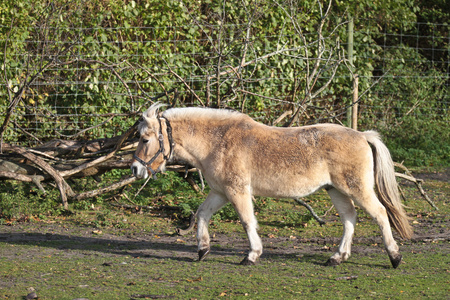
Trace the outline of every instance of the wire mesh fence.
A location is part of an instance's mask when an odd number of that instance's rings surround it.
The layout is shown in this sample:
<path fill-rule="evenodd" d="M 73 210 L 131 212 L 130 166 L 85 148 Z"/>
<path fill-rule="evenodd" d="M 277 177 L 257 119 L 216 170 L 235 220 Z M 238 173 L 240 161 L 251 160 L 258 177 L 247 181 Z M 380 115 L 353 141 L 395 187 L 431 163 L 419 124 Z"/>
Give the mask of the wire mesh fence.
<path fill-rule="evenodd" d="M 114 28 L 52 27 L 26 28 L 27 35 L 20 37 L 23 28 L 0 27 L 1 31 L 10 31 L 8 38 L 0 42 L 8 47 L 0 51 L 5 81 L 1 88 L 0 121 L 3 122 L 14 95 L 20 94 L 19 101 L 11 113 L 11 126 L 5 131 L 4 140 L 11 143 L 34 144 L 57 138 L 68 139 L 89 139 L 115 135 L 134 123 L 140 113 L 160 94 L 167 95 L 159 100 L 175 106 L 200 106 L 233 108 L 249 114 L 263 123 L 282 125 L 302 125 L 320 122 L 335 122 L 347 125 L 348 110 L 352 107 L 352 78 L 356 73 L 359 78 L 359 121 L 361 128 L 393 126 L 406 117 L 444 119 L 448 116 L 449 99 L 450 47 L 449 24 L 413 23 L 404 30 L 371 32 L 363 29 L 355 29 L 353 45 L 355 54 L 351 62 L 347 58 L 347 40 L 341 41 L 340 36 L 347 36 L 347 27 L 343 25 L 318 39 L 316 33 L 305 33 L 303 38 L 282 32 L 276 35 L 251 34 L 248 24 L 214 25 L 191 24 L 171 27 L 118 27 Z M 315 69 L 315 89 L 308 89 L 308 78 Z M 323 48 L 323 56 L 317 56 L 319 50 Z M 320 62 L 319 69 L 313 67 Z"/>

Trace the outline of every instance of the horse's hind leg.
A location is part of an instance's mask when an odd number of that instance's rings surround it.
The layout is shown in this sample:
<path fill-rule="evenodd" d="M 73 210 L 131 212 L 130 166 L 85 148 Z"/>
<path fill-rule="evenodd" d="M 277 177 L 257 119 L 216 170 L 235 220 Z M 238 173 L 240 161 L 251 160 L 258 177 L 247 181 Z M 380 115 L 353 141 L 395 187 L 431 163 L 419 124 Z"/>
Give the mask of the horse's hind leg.
<path fill-rule="evenodd" d="M 198 249 L 199 261 L 204 260 L 207 255 L 210 251 L 210 238 L 208 230 L 208 227 L 211 216 L 227 203 L 227 200 L 225 196 L 215 192 L 211 191 L 208 195 L 206 199 L 200 206 L 197 211 L 197 216 L 198 220 L 197 227 L 197 233 Z"/>
<path fill-rule="evenodd" d="M 331 256 L 325 264 L 329 266 L 334 266 L 338 265 L 342 262 L 347 260 L 350 256 L 351 252 L 351 247 L 352 239 L 356 222 L 356 216 L 357 216 L 353 202 L 349 197 L 343 194 L 336 189 L 332 188 L 334 189 L 328 190 L 328 194 L 330 195 L 332 202 L 340 216 L 343 226 L 344 231 L 339 247 L 338 251 Z"/>
<path fill-rule="evenodd" d="M 354 198 L 355 202 L 369 214 L 375 221 L 378 225 L 381 230 L 384 244 L 389 256 L 391 263 L 394 268 L 397 268 L 400 263 L 402 259 L 402 255 L 399 252 L 398 246 L 393 237 L 392 232 L 387 213 L 385 208 L 378 199 L 374 191 L 371 189 L 365 192 L 362 197 Z"/>

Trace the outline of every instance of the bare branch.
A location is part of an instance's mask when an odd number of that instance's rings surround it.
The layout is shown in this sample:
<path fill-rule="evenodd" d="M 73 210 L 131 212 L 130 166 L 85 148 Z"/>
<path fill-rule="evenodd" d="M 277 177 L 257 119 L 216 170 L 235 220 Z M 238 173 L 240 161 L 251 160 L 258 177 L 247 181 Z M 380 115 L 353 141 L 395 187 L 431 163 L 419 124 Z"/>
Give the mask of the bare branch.
<path fill-rule="evenodd" d="M 395 173 L 396 176 L 407 180 L 412 182 L 415 183 L 419 191 L 424 198 L 431 206 L 437 210 L 439 210 L 437 206 L 434 203 L 428 196 L 422 186 L 422 184 L 423 180 L 417 179 L 412 175 L 412 174 L 403 164 L 394 162 L 394 166 L 402 169 L 407 174 L 404 174 L 396 172 Z"/>
<path fill-rule="evenodd" d="M 183 84 L 196 99 L 200 102 L 202 106 L 206 106 L 205 105 L 203 102 L 195 92 L 195 91 L 191 89 L 191 87 L 187 84 L 185 80 L 170 68 L 169 64 L 166 62 L 168 68 L 170 73 L 172 74 L 183 83 Z"/>
<path fill-rule="evenodd" d="M 73 200 L 77 200 L 76 201 L 94 197 L 120 188 L 124 186 L 132 183 L 138 180 L 136 177 L 130 175 L 120 181 L 113 184 L 107 187 L 102 188 L 95 190 L 74 195 L 70 198 Z"/>
<path fill-rule="evenodd" d="M 52 167 L 47 163 L 43 160 L 31 153 L 25 150 L 24 148 L 16 146 L 12 146 L 11 150 L 27 158 L 40 167 L 51 176 L 52 176 L 56 183 L 58 187 L 60 192 L 63 205 L 64 209 L 68 209 L 67 195 L 71 196 L 74 194 L 72 190 L 61 175 Z"/>
<path fill-rule="evenodd" d="M 118 151 L 119 151 L 123 143 L 131 134 L 135 133 L 136 130 L 139 123 L 139 119 L 138 121 L 136 121 L 134 125 L 127 130 L 123 135 L 121 135 L 113 151 L 106 155 L 102 157 L 96 159 L 92 161 L 86 163 L 75 168 L 74 169 L 61 172 L 61 176 L 65 177 L 73 175 L 86 169 L 108 160 L 113 157 L 116 153 Z"/>
<path fill-rule="evenodd" d="M 318 221 L 320 225 L 324 225 L 326 222 L 321 219 L 315 212 L 313 208 L 308 204 L 302 200 L 298 198 L 295 198 L 294 200 L 301 205 L 307 208 L 316 221 Z"/>

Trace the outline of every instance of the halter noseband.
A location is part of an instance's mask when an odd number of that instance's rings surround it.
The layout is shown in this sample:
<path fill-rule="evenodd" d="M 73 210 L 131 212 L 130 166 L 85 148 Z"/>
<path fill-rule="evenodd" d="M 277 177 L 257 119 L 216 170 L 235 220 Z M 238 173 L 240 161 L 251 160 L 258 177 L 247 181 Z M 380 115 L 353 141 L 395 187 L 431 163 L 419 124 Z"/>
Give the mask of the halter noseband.
<path fill-rule="evenodd" d="M 159 143 L 159 148 L 158 150 L 152 158 L 147 162 L 146 162 L 137 156 L 136 153 L 133 153 L 133 157 L 140 163 L 146 167 L 151 173 L 154 179 L 156 179 L 156 175 L 160 170 L 161 164 L 156 171 L 151 168 L 151 165 L 156 159 L 160 154 L 162 154 L 165 161 L 169 160 L 173 152 L 173 147 L 174 145 L 172 135 L 172 128 L 169 121 L 166 118 L 163 117 L 159 118 L 157 118 L 159 123 L 160 128 L 158 137 Z M 161 118 L 164 118 L 166 125 L 167 136 L 169 143 L 170 147 L 168 156 L 165 154 L 164 143 L 164 137 L 162 131 L 162 129 Z"/>

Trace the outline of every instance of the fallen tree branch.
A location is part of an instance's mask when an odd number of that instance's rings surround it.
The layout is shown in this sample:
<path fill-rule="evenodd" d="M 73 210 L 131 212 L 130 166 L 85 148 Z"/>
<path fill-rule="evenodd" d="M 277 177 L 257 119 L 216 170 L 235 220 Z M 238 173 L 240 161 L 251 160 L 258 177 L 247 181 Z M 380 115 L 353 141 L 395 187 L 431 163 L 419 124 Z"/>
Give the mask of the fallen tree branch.
<path fill-rule="evenodd" d="M 51 176 L 54 180 L 57 185 L 61 195 L 62 202 L 64 209 L 68 209 L 67 196 L 73 196 L 74 194 L 71 188 L 66 182 L 62 176 L 52 167 L 46 162 L 40 158 L 23 148 L 18 146 L 12 146 L 11 149 L 13 151 L 28 159 L 41 168 Z"/>
<path fill-rule="evenodd" d="M 419 191 L 424 198 L 431 206 L 437 210 L 439 210 L 437 206 L 434 203 L 428 196 L 424 189 L 423 190 L 422 184 L 423 180 L 415 178 L 412 174 L 403 164 L 394 162 L 394 166 L 404 170 L 405 174 L 401 173 L 395 172 L 395 176 L 413 182 L 417 187 Z"/>
<path fill-rule="evenodd" d="M 105 156 L 96 159 L 92 161 L 79 166 L 77 168 L 63 172 L 61 172 L 62 177 L 63 176 L 69 176 L 77 173 L 83 170 L 94 166 L 111 158 L 115 155 L 117 151 L 119 151 L 123 143 L 131 134 L 135 133 L 138 125 L 140 121 L 139 120 L 134 123 L 134 125 L 129 128 L 123 135 L 121 135 L 116 145 L 115 146 L 114 150 Z"/>
<path fill-rule="evenodd" d="M 44 179 L 44 177 L 43 176 L 35 175 L 29 175 L 19 174 L 14 172 L 4 171 L 0 171 L 0 179 L 1 177 L 26 182 L 31 182 L 35 183 L 38 188 L 43 192 L 46 193 L 46 192 L 41 183 Z"/>
<path fill-rule="evenodd" d="M 195 225 L 196 213 L 191 212 L 190 220 L 189 221 L 189 225 L 186 229 L 176 228 L 176 231 L 178 235 L 182 236 L 186 235 L 190 232 L 191 232 Z"/>
<path fill-rule="evenodd" d="M 41 183 L 42 182 L 44 178 L 42 176 L 30 175 L 26 175 L 13 172 L 5 171 L 0 171 L 0 178 L 7 178 L 24 182 L 31 182 L 35 183 L 38 188 L 43 192 L 46 193 L 46 192 Z"/>
<path fill-rule="evenodd" d="M 122 204 L 110 203 L 110 205 L 121 208 L 128 209 L 132 209 L 141 210 L 143 209 L 148 210 L 152 210 L 155 208 L 151 206 L 141 205 L 134 205 Z"/>
<path fill-rule="evenodd" d="M 104 193 L 112 191 L 134 182 L 139 179 L 135 177 L 131 175 L 130 175 L 120 181 L 113 184 L 109 186 L 95 190 L 82 193 L 71 196 L 71 200 L 81 200 L 89 198 L 95 197 Z"/>
<path fill-rule="evenodd" d="M 302 200 L 298 198 L 294 198 L 295 201 L 301 205 L 307 208 L 316 221 L 318 221 L 320 225 L 324 225 L 326 222 L 321 219 L 315 212 L 312 207 Z"/>

